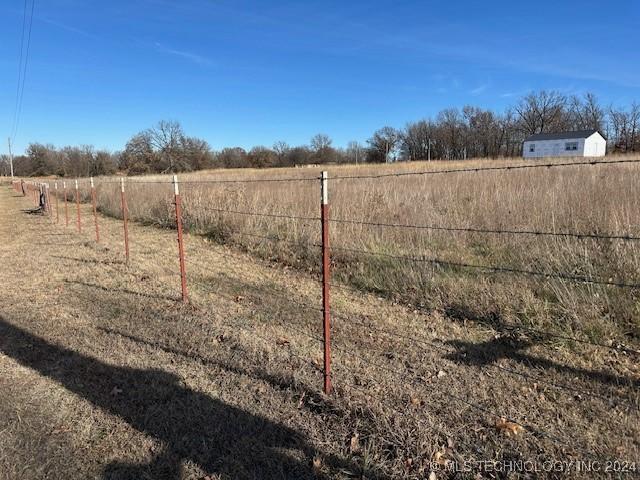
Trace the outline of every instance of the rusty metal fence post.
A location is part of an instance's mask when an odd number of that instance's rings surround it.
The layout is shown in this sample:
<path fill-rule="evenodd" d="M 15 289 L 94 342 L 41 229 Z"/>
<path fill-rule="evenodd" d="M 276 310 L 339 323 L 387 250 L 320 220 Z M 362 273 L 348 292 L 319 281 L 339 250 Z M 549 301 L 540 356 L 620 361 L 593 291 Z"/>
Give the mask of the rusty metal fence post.
<path fill-rule="evenodd" d="M 178 181 L 177 175 L 174 175 L 173 178 L 175 205 L 176 224 L 178 236 L 177 240 L 178 242 L 178 247 L 180 268 L 182 301 L 187 303 L 188 299 L 186 275 L 183 233 L 181 197 L 180 197 Z"/>
<path fill-rule="evenodd" d="M 321 225 L 322 247 L 322 288 L 323 310 L 323 329 L 324 351 L 324 393 L 328 395 L 332 393 L 331 372 L 331 328 L 330 305 L 330 265 L 329 234 L 329 213 L 328 190 L 328 172 L 323 171 L 321 175 Z"/>
<path fill-rule="evenodd" d="M 75 182 L 75 191 L 77 215 L 77 227 L 78 233 L 82 233 L 81 220 L 80 197 L 79 192 L 79 188 L 78 179 L 76 179 Z"/>
<path fill-rule="evenodd" d="M 52 206 L 51 202 L 50 187 L 49 183 L 45 183 L 45 196 L 46 210 L 53 224 L 54 220 Z"/>
<path fill-rule="evenodd" d="M 69 225 L 69 218 L 67 192 L 66 181 L 63 181 L 63 196 L 65 215 L 65 226 L 68 227 Z"/>
<path fill-rule="evenodd" d="M 128 226 L 128 221 L 127 217 L 128 213 L 128 210 L 125 193 L 125 180 L 123 177 L 121 180 L 121 210 L 123 218 L 123 229 L 124 239 L 125 253 L 126 263 L 128 266 L 130 257 L 129 249 Z"/>
<path fill-rule="evenodd" d="M 96 191 L 93 177 L 91 177 L 90 180 L 91 192 L 91 196 L 93 212 L 95 226 L 95 230 L 96 242 L 99 243 L 100 241 L 99 232 L 99 228 L 97 214 L 96 195 Z"/>
<path fill-rule="evenodd" d="M 56 224 L 60 223 L 59 222 L 59 201 L 58 186 L 57 182 L 54 182 L 54 186 L 55 192 L 54 196 L 55 198 L 56 220 Z"/>

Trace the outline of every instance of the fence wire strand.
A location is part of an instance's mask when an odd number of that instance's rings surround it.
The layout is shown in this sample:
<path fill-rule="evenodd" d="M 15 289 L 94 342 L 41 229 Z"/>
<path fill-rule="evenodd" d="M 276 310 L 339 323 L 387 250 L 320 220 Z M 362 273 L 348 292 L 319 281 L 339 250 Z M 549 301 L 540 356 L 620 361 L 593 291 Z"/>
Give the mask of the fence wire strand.
<path fill-rule="evenodd" d="M 451 261 L 434 258 L 388 254 L 383 252 L 375 252 L 368 250 L 332 246 L 331 249 L 335 250 L 381 257 L 390 258 L 418 263 L 426 263 L 446 267 L 455 267 L 481 270 L 493 273 L 504 273 L 520 275 L 559 279 L 588 284 L 612 286 L 621 288 L 640 289 L 640 284 L 635 284 L 620 282 L 608 281 L 581 276 L 562 273 L 557 273 L 522 269 L 504 266 L 482 265 Z"/>

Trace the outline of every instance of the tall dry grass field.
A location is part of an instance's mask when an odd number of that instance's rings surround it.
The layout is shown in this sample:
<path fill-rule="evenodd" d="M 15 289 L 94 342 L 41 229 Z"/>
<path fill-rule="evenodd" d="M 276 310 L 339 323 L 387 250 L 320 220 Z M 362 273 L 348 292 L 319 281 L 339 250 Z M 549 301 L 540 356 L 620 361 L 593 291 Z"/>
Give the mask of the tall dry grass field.
<path fill-rule="evenodd" d="M 573 281 L 563 277 L 584 277 L 604 282 L 640 283 L 640 241 L 523 234 L 503 234 L 375 226 L 342 222 L 338 220 L 469 229 L 640 235 L 640 164 L 596 165 L 339 180 L 334 177 L 521 164 L 522 160 L 493 161 L 440 162 L 371 166 L 329 166 L 331 223 L 333 274 L 337 282 L 397 299 L 420 308 L 440 311 L 457 319 L 500 324 L 518 324 L 599 341 L 634 342 L 640 335 L 637 289 Z M 180 175 L 186 228 L 191 232 L 314 273 L 319 272 L 320 208 L 320 168 L 209 171 Z M 131 177 L 127 184 L 128 209 L 133 220 L 171 228 L 175 224 L 170 176 Z M 98 180 L 98 209 L 107 214 L 120 217 L 120 188 L 112 179 Z M 548 273 L 548 277 L 397 258 L 404 256 L 466 265 L 489 266 Z M 255 180 L 298 177 L 301 181 L 263 182 Z M 258 216 L 251 213 L 303 217 L 307 220 Z M 212 183 L 221 180 L 239 180 L 235 183 Z M 82 181 L 85 196 L 88 184 Z"/>

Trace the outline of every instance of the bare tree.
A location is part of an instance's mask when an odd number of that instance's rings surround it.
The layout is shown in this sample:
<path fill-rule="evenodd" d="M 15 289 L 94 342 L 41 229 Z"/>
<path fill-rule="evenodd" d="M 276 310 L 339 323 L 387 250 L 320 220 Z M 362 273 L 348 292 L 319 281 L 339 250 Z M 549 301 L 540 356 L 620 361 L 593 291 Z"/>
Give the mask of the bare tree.
<path fill-rule="evenodd" d="M 270 167 L 274 165 L 277 159 L 277 154 L 272 150 L 266 147 L 262 146 L 256 146 L 249 151 L 247 155 L 248 160 L 251 167 L 258 168 Z"/>
<path fill-rule="evenodd" d="M 595 95 L 591 93 L 587 93 L 581 98 L 573 95 L 569 100 L 568 113 L 570 120 L 572 129 L 579 130 L 595 129 L 600 131 L 604 131 L 605 117 L 605 112 L 599 104 Z"/>
<path fill-rule="evenodd" d="M 555 91 L 547 91 L 543 90 L 539 92 L 534 92 L 524 97 L 514 108 L 515 111 L 519 118 L 524 134 L 527 135 L 564 129 L 564 115 L 567 101 L 565 96 Z"/>
<path fill-rule="evenodd" d="M 431 150 L 435 141 L 435 133 L 436 125 L 430 120 L 421 120 L 417 122 L 407 124 L 404 131 L 401 136 L 401 147 L 402 156 L 408 160 L 418 160 L 429 159 L 431 156 Z"/>
<path fill-rule="evenodd" d="M 285 165 L 285 160 L 287 155 L 290 150 L 290 146 L 284 141 L 276 141 L 273 145 L 273 150 L 276 154 L 278 161 L 278 165 Z"/>
<path fill-rule="evenodd" d="M 370 145 L 368 156 L 368 161 L 377 162 L 387 162 L 390 160 L 390 156 L 394 153 L 401 139 L 401 134 L 396 129 L 386 126 L 374 132 L 373 136 L 366 142 Z"/>
<path fill-rule="evenodd" d="M 347 146 L 346 152 L 347 158 L 348 156 L 348 161 L 358 164 L 362 159 L 362 147 L 358 141 L 350 141 Z"/>
<path fill-rule="evenodd" d="M 317 134 L 310 140 L 311 147 L 316 157 L 317 163 L 325 163 L 329 161 L 332 157 L 333 149 L 331 148 L 332 142 L 331 138 L 325 134 Z"/>

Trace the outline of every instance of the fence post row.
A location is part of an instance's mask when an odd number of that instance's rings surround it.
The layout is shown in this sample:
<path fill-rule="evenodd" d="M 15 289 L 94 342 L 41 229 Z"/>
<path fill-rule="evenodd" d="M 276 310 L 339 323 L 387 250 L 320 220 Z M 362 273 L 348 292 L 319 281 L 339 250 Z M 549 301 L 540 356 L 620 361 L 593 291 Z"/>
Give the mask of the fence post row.
<path fill-rule="evenodd" d="M 63 181 L 63 188 L 65 217 L 65 226 L 68 227 L 69 225 L 68 203 L 67 200 L 67 192 L 66 181 Z"/>
<path fill-rule="evenodd" d="M 94 218 L 96 242 L 98 243 L 100 242 L 99 233 L 99 228 L 97 214 L 96 197 L 96 193 L 93 176 L 90 179 L 91 193 L 92 205 Z"/>
<path fill-rule="evenodd" d="M 76 179 L 75 182 L 75 194 L 76 198 L 77 216 L 77 227 L 78 233 L 82 233 L 81 222 L 81 216 L 80 201 L 79 192 L 78 179 Z"/>
<path fill-rule="evenodd" d="M 323 171 L 321 175 L 321 225 L 322 247 L 322 287 L 323 309 L 323 329 L 324 351 L 324 393 L 328 395 L 332 392 L 331 373 L 331 334 L 330 311 L 330 264 L 329 241 L 329 214 L 328 191 L 328 172 Z"/>
<path fill-rule="evenodd" d="M 173 179 L 175 203 L 176 224 L 178 235 L 177 242 L 178 240 L 178 247 L 180 268 L 182 301 L 187 303 L 188 299 L 186 277 L 185 259 L 184 252 L 183 228 L 182 221 L 182 216 L 181 199 L 180 195 L 177 175 L 173 175 Z"/>
<path fill-rule="evenodd" d="M 58 190 L 58 186 L 57 182 L 54 182 L 55 196 L 54 194 L 55 199 L 56 219 L 56 224 L 60 223 L 59 222 L 59 200 L 58 195 L 59 197 Z"/>
<path fill-rule="evenodd" d="M 129 250 L 128 227 L 127 214 L 128 210 L 127 205 L 125 194 L 125 179 L 121 177 L 121 210 L 123 218 L 123 229 L 124 239 L 125 253 L 126 263 L 128 266 L 130 257 Z"/>

